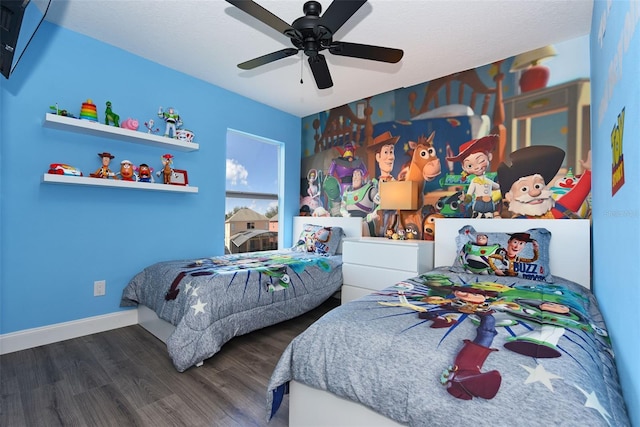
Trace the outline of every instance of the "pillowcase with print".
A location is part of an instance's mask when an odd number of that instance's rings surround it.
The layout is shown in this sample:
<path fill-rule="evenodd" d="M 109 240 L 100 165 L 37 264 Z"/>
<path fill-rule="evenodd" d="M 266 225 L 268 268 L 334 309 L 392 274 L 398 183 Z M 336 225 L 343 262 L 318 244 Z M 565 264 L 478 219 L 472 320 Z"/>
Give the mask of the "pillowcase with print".
<path fill-rule="evenodd" d="M 335 255 L 343 235 L 343 231 L 341 227 L 332 227 L 309 224 L 304 224 L 299 237 L 292 249 L 293 251 L 306 252 L 313 252 L 322 255 Z"/>
<path fill-rule="evenodd" d="M 549 266 L 549 249 L 551 234 L 546 228 L 535 228 L 512 233 L 492 232 L 478 232 L 472 226 L 468 225 L 461 228 L 456 239 L 457 255 L 451 270 L 455 272 L 465 272 L 479 274 L 490 274 L 504 276 L 520 277 L 525 279 L 551 282 L 552 278 Z"/>

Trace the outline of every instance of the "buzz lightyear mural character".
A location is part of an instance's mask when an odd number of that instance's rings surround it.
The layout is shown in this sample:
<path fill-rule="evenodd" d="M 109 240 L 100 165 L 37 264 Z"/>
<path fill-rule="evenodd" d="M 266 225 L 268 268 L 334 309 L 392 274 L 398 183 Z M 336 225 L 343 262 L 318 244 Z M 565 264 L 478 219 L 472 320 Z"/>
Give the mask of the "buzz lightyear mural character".
<path fill-rule="evenodd" d="M 373 182 L 368 181 L 364 178 L 360 169 L 353 170 L 351 186 L 347 187 L 342 196 L 341 212 L 342 216 L 349 217 L 349 216 L 365 218 L 368 222 L 379 204 L 379 196 L 377 187 Z"/>

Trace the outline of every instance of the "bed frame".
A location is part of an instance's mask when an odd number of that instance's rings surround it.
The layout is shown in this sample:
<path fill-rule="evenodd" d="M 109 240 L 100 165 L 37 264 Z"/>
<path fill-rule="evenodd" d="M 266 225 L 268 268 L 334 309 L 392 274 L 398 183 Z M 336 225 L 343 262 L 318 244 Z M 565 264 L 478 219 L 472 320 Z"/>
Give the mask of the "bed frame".
<path fill-rule="evenodd" d="M 477 231 L 496 232 L 515 232 L 533 228 L 547 228 L 552 234 L 550 249 L 550 267 L 553 274 L 575 282 L 587 288 L 591 289 L 591 234 L 590 221 L 586 219 L 547 220 L 499 219 L 462 219 L 436 219 L 436 229 L 434 266 L 451 265 L 457 254 L 455 239 L 459 229 L 466 225 L 472 225 Z M 289 417 L 290 427 L 333 426 L 398 426 L 402 425 L 360 404 L 292 380 L 290 384 Z"/>
<path fill-rule="evenodd" d="M 293 218 L 293 238 L 296 239 L 301 233 L 303 225 L 308 223 L 326 226 L 338 226 L 343 227 L 344 237 L 360 237 L 362 234 L 362 222 L 361 218 L 340 217 L 305 217 L 297 216 Z M 137 307 L 138 324 L 166 344 L 169 337 L 175 329 L 174 325 L 158 317 L 154 311 L 141 304 Z M 338 248 L 337 252 L 341 254 L 342 248 L 341 243 Z"/>

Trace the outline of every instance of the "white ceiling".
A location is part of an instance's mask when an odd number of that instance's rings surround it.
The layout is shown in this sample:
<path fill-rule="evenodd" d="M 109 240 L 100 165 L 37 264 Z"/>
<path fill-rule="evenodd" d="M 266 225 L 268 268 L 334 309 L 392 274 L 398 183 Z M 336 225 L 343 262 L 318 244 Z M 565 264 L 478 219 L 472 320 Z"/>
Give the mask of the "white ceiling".
<path fill-rule="evenodd" d="M 318 90 L 306 60 L 301 64 L 300 54 L 248 71 L 237 69 L 238 63 L 291 46 L 288 38 L 222 0 L 52 0 L 46 19 L 61 26 L 294 115 L 302 117 L 377 94 L 427 81 L 459 71 L 476 67 L 532 49 L 586 35 L 590 31 L 593 0 L 370 0 L 356 12 L 334 36 L 334 40 L 404 49 L 404 57 L 399 63 L 393 64 L 336 56 L 323 50 L 335 85 L 330 89 Z M 288 23 L 303 15 L 303 0 L 256 0 L 259 4 Z M 330 0 L 322 0 L 324 11 Z"/>

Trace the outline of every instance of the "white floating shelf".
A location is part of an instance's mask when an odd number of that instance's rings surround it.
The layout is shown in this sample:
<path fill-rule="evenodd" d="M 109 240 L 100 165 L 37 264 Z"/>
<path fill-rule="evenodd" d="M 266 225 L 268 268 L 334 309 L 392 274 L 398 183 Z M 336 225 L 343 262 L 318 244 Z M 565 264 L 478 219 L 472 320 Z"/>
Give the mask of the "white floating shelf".
<path fill-rule="evenodd" d="M 71 185 L 79 185 L 105 187 L 111 187 L 124 188 L 148 191 L 183 192 L 184 193 L 198 193 L 198 187 L 174 185 L 168 184 L 139 182 L 109 179 L 52 174 L 44 173 L 42 180 L 43 183 Z"/>
<path fill-rule="evenodd" d="M 194 151 L 199 150 L 199 144 L 166 137 L 103 124 L 87 120 L 68 117 L 55 114 L 47 113 L 45 119 L 44 126 L 50 128 L 76 132 L 88 135 L 97 136 L 123 141 L 158 147 L 163 147 L 181 151 Z"/>

